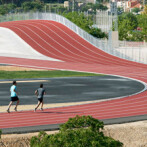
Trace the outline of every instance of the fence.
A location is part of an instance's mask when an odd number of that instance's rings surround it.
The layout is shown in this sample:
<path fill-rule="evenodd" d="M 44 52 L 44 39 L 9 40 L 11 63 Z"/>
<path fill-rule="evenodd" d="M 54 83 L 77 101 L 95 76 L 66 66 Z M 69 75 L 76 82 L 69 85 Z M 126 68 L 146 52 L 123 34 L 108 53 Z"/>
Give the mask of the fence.
<path fill-rule="evenodd" d="M 35 13 L 24 13 L 10 14 L 3 16 L 0 17 L 0 22 L 11 21 L 25 20 L 36 19 L 49 20 L 53 20 L 61 23 L 65 25 L 76 33 L 89 42 L 98 48 L 108 53 L 118 57 L 133 61 L 140 62 L 147 64 L 147 56 L 143 58 L 141 52 L 138 60 L 138 57 L 136 60 L 136 56 L 133 55 L 136 53 L 129 55 L 131 54 L 127 54 L 127 50 L 123 50 L 123 52 L 116 48 L 114 48 L 110 37 L 109 40 L 105 40 L 96 38 L 86 32 L 64 17 L 60 15 L 53 13 L 45 13 L 37 12 Z"/>

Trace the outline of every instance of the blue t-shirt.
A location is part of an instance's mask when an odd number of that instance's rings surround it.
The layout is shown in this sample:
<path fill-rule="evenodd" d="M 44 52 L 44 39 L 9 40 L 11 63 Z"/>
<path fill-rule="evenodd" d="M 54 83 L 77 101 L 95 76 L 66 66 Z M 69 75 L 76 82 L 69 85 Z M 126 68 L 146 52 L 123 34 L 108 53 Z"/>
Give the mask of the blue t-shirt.
<path fill-rule="evenodd" d="M 17 95 L 15 91 L 17 91 L 16 86 L 14 85 L 11 86 L 10 91 L 11 91 L 11 97 L 16 97 Z M 14 91 L 14 90 L 16 90 Z"/>

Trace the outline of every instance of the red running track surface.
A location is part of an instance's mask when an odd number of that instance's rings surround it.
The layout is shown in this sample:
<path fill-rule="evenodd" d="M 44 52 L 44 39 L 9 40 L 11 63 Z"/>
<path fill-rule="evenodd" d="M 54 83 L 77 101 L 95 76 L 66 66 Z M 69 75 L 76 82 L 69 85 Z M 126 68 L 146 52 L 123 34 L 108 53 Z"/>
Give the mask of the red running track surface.
<path fill-rule="evenodd" d="M 30 20 L 26 21 L 19 21 L 0 23 L 0 27 L 5 27 L 10 29 L 16 33 L 31 46 L 39 52 L 49 57 L 56 58 L 65 62 L 60 62 L 40 60 L 18 58 L 0 57 L 0 63 L 2 63 L 20 66 L 29 67 L 41 68 L 46 69 L 59 69 L 88 72 L 101 73 L 122 76 L 131 78 L 139 80 L 147 84 L 147 65 L 121 59 L 104 52 L 90 44 L 75 33 L 65 26 L 57 22 L 52 21 L 40 20 Z M 5 113 L 0 113 L 0 128 L 8 128 L 40 125 L 55 124 L 63 123 L 68 120 L 69 117 L 73 117 L 76 115 L 91 115 L 96 118 L 101 119 L 107 119 L 125 117 L 132 116 L 143 115 L 147 114 L 147 90 L 138 94 L 131 96 L 119 99 L 112 100 L 91 104 L 58 108 L 47 109 L 43 112 L 39 111 L 35 113 L 33 111 L 13 112 L 9 114 Z"/>

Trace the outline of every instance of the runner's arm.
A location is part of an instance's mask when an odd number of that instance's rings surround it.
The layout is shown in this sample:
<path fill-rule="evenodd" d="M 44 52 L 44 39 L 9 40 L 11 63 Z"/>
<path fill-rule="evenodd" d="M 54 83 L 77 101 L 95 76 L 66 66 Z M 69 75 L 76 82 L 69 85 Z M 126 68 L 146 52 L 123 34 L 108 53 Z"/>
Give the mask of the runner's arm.
<path fill-rule="evenodd" d="M 14 91 L 16 94 L 17 96 L 18 94 L 18 93 L 15 88 Z"/>
<path fill-rule="evenodd" d="M 38 90 L 36 90 L 35 93 L 36 96 L 38 94 Z"/>

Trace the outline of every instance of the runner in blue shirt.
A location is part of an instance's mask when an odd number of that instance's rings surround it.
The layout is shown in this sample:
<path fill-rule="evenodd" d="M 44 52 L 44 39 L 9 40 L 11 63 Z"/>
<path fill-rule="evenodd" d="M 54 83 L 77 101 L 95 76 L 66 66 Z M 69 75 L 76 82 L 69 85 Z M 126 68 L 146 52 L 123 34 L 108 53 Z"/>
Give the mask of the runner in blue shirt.
<path fill-rule="evenodd" d="M 14 109 L 16 111 L 17 111 L 17 107 L 19 103 L 18 92 L 17 94 L 17 89 L 16 85 L 17 85 L 16 81 L 13 81 L 13 84 L 10 89 L 11 95 L 11 99 L 8 107 L 7 112 L 10 113 L 10 108 L 13 102 L 16 101 L 17 101 L 16 105 Z"/>

